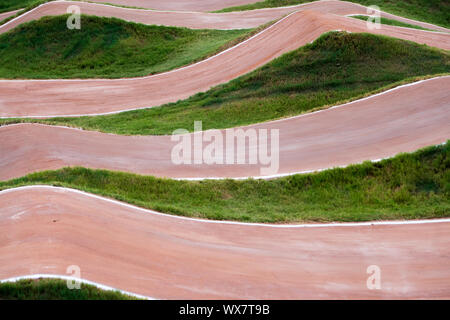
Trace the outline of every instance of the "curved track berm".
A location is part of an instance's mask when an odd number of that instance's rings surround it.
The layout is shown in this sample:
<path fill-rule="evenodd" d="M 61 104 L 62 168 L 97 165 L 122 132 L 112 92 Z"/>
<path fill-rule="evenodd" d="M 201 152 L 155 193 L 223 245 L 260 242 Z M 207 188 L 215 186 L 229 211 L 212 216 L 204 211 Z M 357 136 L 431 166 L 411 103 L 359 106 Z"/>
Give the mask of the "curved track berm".
<path fill-rule="evenodd" d="M 351 32 L 368 32 L 365 21 L 328 14 L 323 14 L 313 11 L 301 11 L 292 14 L 248 40 L 211 58 L 189 66 L 169 72 L 146 77 L 129 79 L 97 80 L 0 80 L 0 117 L 45 117 L 105 114 L 140 108 L 156 106 L 190 97 L 196 93 L 205 91 L 214 86 L 228 82 L 265 64 L 284 53 L 291 51 L 311 42 L 327 31 L 344 30 Z M 373 30 L 371 32 L 413 41 L 444 49 L 450 49 L 450 34 L 436 33 L 412 29 L 388 26 Z"/>
<path fill-rule="evenodd" d="M 82 278 L 112 287 L 156 298 L 173 299 L 378 299 L 409 299 L 418 298 L 443 299 L 450 298 L 449 221 L 430 221 L 417 224 L 403 224 L 299 227 L 286 227 L 217 223 L 162 215 L 74 191 L 47 187 L 31 187 L 0 192 L 0 279 L 33 274 L 46 274 L 65 275 L 68 265 L 79 265 Z M 382 290 L 369 290 L 366 285 L 368 277 L 367 268 L 372 265 L 380 266 L 382 274 Z"/>

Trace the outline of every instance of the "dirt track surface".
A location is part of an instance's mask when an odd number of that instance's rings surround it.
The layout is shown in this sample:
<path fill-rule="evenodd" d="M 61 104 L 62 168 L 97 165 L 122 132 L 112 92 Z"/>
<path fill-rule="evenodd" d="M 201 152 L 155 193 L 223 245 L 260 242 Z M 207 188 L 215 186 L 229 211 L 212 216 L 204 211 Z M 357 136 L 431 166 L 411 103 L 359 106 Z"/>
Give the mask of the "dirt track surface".
<path fill-rule="evenodd" d="M 80 265 L 82 278 L 120 289 L 156 298 L 171 299 L 450 299 L 450 222 L 410 224 L 306 227 L 266 226 L 201 221 L 159 214 L 73 190 L 45 187 L 27 187 L 0 192 L 0 279 L 37 274 L 65 275 L 68 265 Z M 206 61 L 184 69 L 152 77 L 122 80 L 48 81 L 0 81 L 0 116 L 42 116 L 104 113 L 158 105 L 184 98 L 246 73 L 285 53 L 313 40 L 326 31 L 338 29 L 354 32 L 367 32 L 365 22 L 338 16 L 365 13 L 360 6 L 330 1 L 311 4 L 301 8 L 311 10 L 296 13 L 244 44 Z M 382 158 L 446 141 L 450 136 L 450 76 L 410 85 L 340 107 L 298 117 L 255 125 L 243 129 L 280 129 L 280 174 L 315 170 Z M 37 171 L 75 165 L 178 178 L 233 177 L 260 176 L 260 167 L 248 165 L 210 166 L 174 166 L 169 153 L 175 143 L 167 136 L 129 137 L 33 124 L 0 127 L 0 181 Z M 291 12 L 285 8 L 219 15 L 184 12 L 157 12 L 108 7 L 82 3 L 82 13 L 109 16 L 145 23 L 171 24 L 196 28 L 236 28 L 256 26 Z M 210 10 L 251 2 L 247 0 L 207 1 L 143 1 L 126 1 L 127 5 L 164 9 L 191 10 Z M 385 26 L 375 32 L 450 50 L 449 35 Z M 0 29 L 0 33 L 20 23 L 46 15 L 64 13 L 67 3 L 55 2 L 42 7 Z M 381 267 L 382 290 L 370 290 L 366 287 L 367 269 L 371 264 Z"/>
<path fill-rule="evenodd" d="M 280 165 L 278 174 L 286 174 L 327 168 L 389 157 L 401 152 L 411 152 L 426 146 L 443 143 L 450 137 L 450 76 L 442 78 L 437 78 L 399 88 L 383 94 L 335 108 L 299 117 L 249 126 L 243 129 L 280 129 Z M 178 142 L 171 141 L 170 136 L 123 136 L 34 124 L 22 124 L 0 127 L 2 157 L 0 159 L 0 181 L 22 176 L 31 172 L 68 166 L 78 166 L 125 171 L 162 177 L 183 178 L 211 178 L 261 176 L 261 165 L 174 165 L 171 159 L 171 151 Z M 225 154 L 231 151 L 227 144 Z"/>
<path fill-rule="evenodd" d="M 291 51 L 314 40 L 325 32 L 332 30 L 346 30 L 352 32 L 367 32 L 366 22 L 330 14 L 323 14 L 313 11 L 300 11 L 292 14 L 266 30 L 245 42 L 209 59 L 187 67 L 158 75 L 141 78 L 106 80 L 0 80 L 0 117 L 42 117 L 102 114 L 155 106 L 187 98 L 193 94 L 207 90 L 212 87 L 229 81 L 261 66 L 284 53 Z M 385 26 L 371 32 L 413 41 L 444 49 L 450 49 L 450 35 L 389 26 Z"/>
<path fill-rule="evenodd" d="M 129 21 L 147 24 L 151 24 L 171 26 L 186 27 L 194 29 L 231 29 L 254 28 L 261 25 L 278 19 L 291 12 L 302 10 L 309 10 L 340 15 L 367 14 L 367 8 L 363 6 L 349 2 L 333 1 L 321 1 L 309 3 L 291 7 L 266 9 L 227 13 L 221 13 L 183 12 L 179 11 L 173 12 L 148 10 L 130 9 L 98 4 L 69 1 L 56 1 L 47 3 L 0 27 L 0 34 L 8 31 L 25 22 L 36 20 L 44 16 L 57 15 L 66 14 L 68 7 L 72 5 L 79 6 L 83 14 L 105 17 L 114 17 Z M 383 17 L 390 18 L 414 24 L 437 31 L 449 32 L 450 30 L 441 27 L 396 16 L 386 13 L 381 13 Z"/>
<path fill-rule="evenodd" d="M 20 11 L 22 10 L 20 8 L 19 10 L 15 10 L 13 11 L 0 13 L 0 22 L 14 15 Z M 3 32 L 1 28 L 1 25 L 0 28 L 0 35 Z"/>
<path fill-rule="evenodd" d="M 450 297 L 450 237 L 450 222 L 424 224 L 299 228 L 278 228 L 263 226 L 211 223 L 153 214 L 142 210 L 67 190 L 40 187 L 32 189 L 18 189 L 0 193 L 0 279 L 33 274 L 46 274 L 65 275 L 68 265 L 79 265 L 82 278 L 116 288 L 156 298 L 171 299 L 346 299 L 414 298 L 443 299 Z M 366 284 L 368 276 L 367 269 L 372 264 L 381 268 L 381 290 L 368 290 Z"/>
<path fill-rule="evenodd" d="M 153 0 L 93 0 L 93 2 L 104 3 L 109 3 L 118 5 L 122 5 L 134 7 L 162 10 L 192 11 L 213 11 L 234 6 L 238 6 L 257 2 L 257 0 L 171 0 L 169 1 Z"/>

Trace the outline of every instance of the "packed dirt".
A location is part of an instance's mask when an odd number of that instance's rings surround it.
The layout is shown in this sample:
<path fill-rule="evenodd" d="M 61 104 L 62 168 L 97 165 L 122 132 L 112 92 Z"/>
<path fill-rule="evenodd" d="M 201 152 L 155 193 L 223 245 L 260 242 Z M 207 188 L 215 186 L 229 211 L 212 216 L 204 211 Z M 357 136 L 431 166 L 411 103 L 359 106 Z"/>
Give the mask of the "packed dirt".
<path fill-rule="evenodd" d="M 450 299 L 450 251 L 449 222 L 400 225 L 378 225 L 282 228 L 278 227 L 205 222 L 154 214 L 150 212 L 67 190 L 42 187 L 12 190 L 0 193 L 0 279 L 32 274 L 66 275 L 67 268 L 72 265 L 79 265 L 83 279 L 155 298 L 170 299 L 409 299 L 419 298 L 436 299 Z M 367 281 L 370 276 L 366 271 L 369 266 L 379 266 L 381 289 L 368 290 Z"/>

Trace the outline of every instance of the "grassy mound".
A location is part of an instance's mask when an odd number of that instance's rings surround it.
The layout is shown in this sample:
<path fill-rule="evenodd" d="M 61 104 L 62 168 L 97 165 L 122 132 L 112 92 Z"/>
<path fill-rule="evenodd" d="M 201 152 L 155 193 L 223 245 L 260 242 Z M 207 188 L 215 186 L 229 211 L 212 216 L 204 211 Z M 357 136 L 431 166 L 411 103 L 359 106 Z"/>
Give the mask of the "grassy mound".
<path fill-rule="evenodd" d="M 39 20 L 24 24 L 0 36 L 0 55 L 2 59 L 0 66 L 0 78 L 116 78 L 148 75 L 176 68 L 202 59 L 218 51 L 237 38 L 245 36 L 250 30 L 192 30 L 185 28 L 154 26 L 132 23 L 113 18 L 102 18 L 91 16 L 81 16 L 81 30 L 69 30 L 66 25 L 67 15 L 62 16 L 44 17 Z"/>
<path fill-rule="evenodd" d="M 248 180 L 240 181 L 228 180 L 178 181 L 124 173 L 80 168 L 67 168 L 55 171 L 40 172 L 17 179 L 0 183 L 0 190 L 26 185 L 43 184 L 63 186 L 81 190 L 113 198 L 143 207 L 171 214 L 219 220 L 233 220 L 251 222 L 299 222 L 366 221 L 400 219 L 415 219 L 449 217 L 450 211 L 450 144 L 446 145 L 428 148 L 412 154 L 405 154 L 377 163 L 368 162 L 343 168 L 332 169 L 314 174 L 298 175 L 272 180 Z"/>
<path fill-rule="evenodd" d="M 114 115 L 73 118 L 58 118 L 46 120 L 0 120 L 0 124 L 19 122 L 38 122 L 81 127 L 86 129 L 123 134 L 170 134 L 177 128 L 192 128 L 194 120 L 202 120 L 204 129 L 227 128 L 291 116 L 361 97 L 405 81 L 410 82 L 413 78 L 450 72 L 450 53 L 410 42 L 396 39 L 368 34 L 352 34 L 333 32 L 321 37 L 311 44 L 284 55 L 261 68 L 244 76 L 183 101 L 155 108 L 126 112 Z"/>
<path fill-rule="evenodd" d="M 431 23 L 445 27 L 450 27 L 450 2 L 447 0 L 444 1 L 440 0 L 348 0 L 348 1 L 361 4 L 365 6 L 378 5 L 381 10 L 404 17 Z M 308 0 L 264 0 L 253 4 L 245 5 L 222 9 L 217 12 L 225 12 L 249 10 L 264 8 L 287 6 L 295 5 L 314 1 Z"/>
<path fill-rule="evenodd" d="M 94 286 L 83 284 L 81 284 L 81 288 L 72 290 L 68 289 L 66 281 L 55 279 L 40 279 L 36 280 L 23 280 L 15 282 L 0 283 L 0 300 L 135 300 L 134 298 L 125 295 L 119 292 L 102 290 Z"/>

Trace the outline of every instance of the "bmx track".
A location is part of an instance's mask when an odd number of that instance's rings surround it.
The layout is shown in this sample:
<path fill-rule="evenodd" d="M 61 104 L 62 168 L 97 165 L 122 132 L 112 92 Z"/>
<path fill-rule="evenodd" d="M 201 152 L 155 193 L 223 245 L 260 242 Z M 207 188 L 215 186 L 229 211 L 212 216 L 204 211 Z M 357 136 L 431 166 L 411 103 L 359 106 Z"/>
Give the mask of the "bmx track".
<path fill-rule="evenodd" d="M 82 278 L 115 288 L 159 299 L 363 299 L 412 299 L 416 298 L 443 299 L 450 297 L 449 238 L 449 221 L 442 220 L 397 224 L 358 224 L 327 226 L 312 225 L 288 226 L 252 225 L 195 220 L 158 214 L 72 190 L 46 187 L 29 187 L 0 192 L 1 211 L 0 216 L 0 278 L 4 279 L 29 274 L 43 274 L 66 275 L 67 266 L 76 265 L 80 266 Z M 367 268 L 372 265 L 380 266 L 382 278 L 382 290 L 368 290 L 366 283 L 368 277 Z"/>
<path fill-rule="evenodd" d="M 348 299 L 416 299 L 450 299 L 449 220 L 408 221 L 354 224 L 308 225 L 268 225 L 198 220 L 166 215 L 74 190 L 44 186 L 32 186 L 0 191 L 0 279 L 40 274 L 64 276 L 69 265 L 80 265 L 83 279 L 149 297 L 168 299 Z M 221 14 L 193 11 L 209 11 L 252 2 L 248 0 L 208 1 L 137 1 L 126 1 L 126 5 L 151 8 L 156 10 L 128 9 L 99 4 L 57 1 L 42 5 L 0 26 L 0 34 L 23 23 L 48 15 L 64 14 L 68 5 L 78 4 L 84 13 L 144 23 L 201 28 L 233 29 L 254 27 L 276 19 L 282 19 L 250 39 L 224 52 L 199 63 L 163 74 L 139 78 L 108 80 L 0 80 L 0 117 L 47 117 L 105 114 L 156 106 L 188 97 L 252 71 L 277 57 L 312 41 L 327 31 L 371 32 L 413 41 L 446 50 L 450 50 L 450 36 L 447 29 L 382 13 L 383 16 L 427 27 L 440 32 L 433 32 L 389 26 L 376 30 L 367 30 L 365 22 L 345 17 L 352 14 L 364 14 L 367 10 L 361 6 L 341 1 L 322 1 L 298 6 Z M 444 76 L 404 86 L 348 104 L 296 117 L 249 126 L 243 129 L 280 129 L 280 161 L 279 176 L 312 171 L 382 158 L 445 142 L 450 136 L 450 76 Z M 170 151 L 174 145 L 169 136 L 121 136 L 61 127 L 32 124 L 18 124 L 0 127 L 0 180 L 15 178 L 36 171 L 73 166 L 116 170 L 181 179 L 272 177 L 260 173 L 260 167 L 252 165 L 175 166 L 170 160 Z M 366 285 L 367 268 L 372 265 L 380 266 L 382 274 L 382 290 L 369 290 Z M 1 20 L 15 13 L 0 14 Z M 120 5 L 125 1 L 107 0 Z"/>

